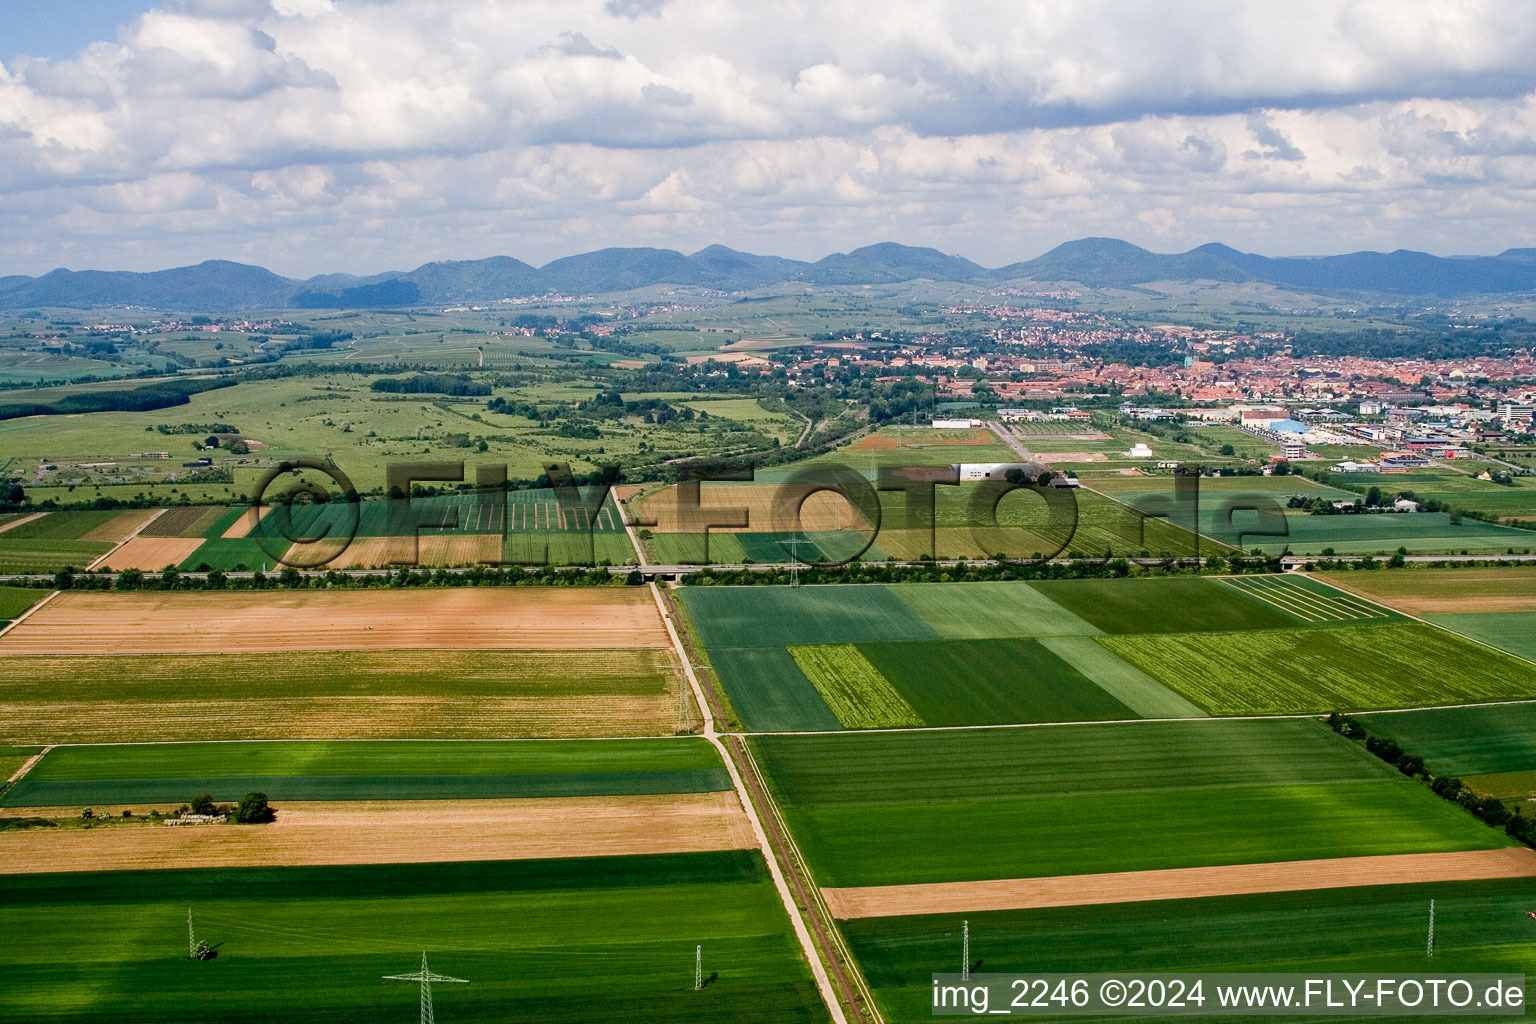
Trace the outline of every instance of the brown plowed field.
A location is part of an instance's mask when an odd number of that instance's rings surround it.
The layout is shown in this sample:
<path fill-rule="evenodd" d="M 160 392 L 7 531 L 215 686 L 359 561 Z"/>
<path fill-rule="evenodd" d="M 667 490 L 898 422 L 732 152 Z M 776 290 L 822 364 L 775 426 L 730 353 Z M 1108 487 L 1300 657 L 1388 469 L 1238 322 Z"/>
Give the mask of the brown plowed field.
<path fill-rule="evenodd" d="M 237 518 L 225 531 L 221 536 L 225 539 L 238 539 L 247 537 L 259 521 L 271 513 L 273 506 L 264 505 L 254 509 L 248 509 Z"/>
<path fill-rule="evenodd" d="M 352 540 L 331 561 L 320 563 L 334 569 L 385 567 L 396 564 L 439 566 L 472 565 L 499 562 L 502 554 L 502 537 L 498 534 L 449 534 L 423 533 L 413 545 L 411 537 L 359 537 Z M 293 565 L 316 564 L 335 550 L 337 545 L 321 543 L 311 545 L 295 544 L 285 556 Z"/>
<path fill-rule="evenodd" d="M 117 543 L 132 535 L 149 520 L 160 514 L 158 509 L 141 509 L 126 512 L 115 516 L 81 536 L 82 541 Z"/>
<path fill-rule="evenodd" d="M 733 791 L 693 794 L 505 800 L 287 803 L 277 806 L 278 821 L 266 826 L 210 826 L 120 825 L 90 829 L 55 829 L 0 833 L 0 874 L 205 867 L 410 863 L 622 855 L 744 849 L 755 847 L 754 835 Z M 73 817 L 79 808 L 59 809 L 38 816 Z"/>
<path fill-rule="evenodd" d="M 1395 855 L 987 881 L 822 889 L 830 911 L 839 919 L 1023 909 L 1396 884 L 1527 877 L 1536 876 L 1536 850 L 1522 847 L 1480 851 Z"/>
<path fill-rule="evenodd" d="M 141 535 L 128 541 L 104 559 L 96 568 L 118 571 L 129 569 L 159 571 L 168 565 L 177 566 L 205 542 L 201 538 L 185 539 L 173 537 L 150 537 Z"/>
<path fill-rule="evenodd" d="M 1536 611 L 1536 573 L 1526 568 L 1430 569 L 1383 573 L 1318 573 L 1318 578 L 1338 587 L 1415 615 L 1491 612 Z"/>
<path fill-rule="evenodd" d="M 219 506 L 198 506 L 192 505 L 171 508 L 147 526 L 140 536 L 169 538 L 182 537 L 203 537 L 206 530 L 225 514 L 226 508 Z"/>
<path fill-rule="evenodd" d="M 775 520 L 774 499 L 779 490 L 778 485 L 746 483 L 706 483 L 700 487 L 700 507 L 718 511 L 706 517 L 725 522 L 740 522 L 741 510 L 746 510 L 747 526 L 710 526 L 715 532 L 766 532 L 850 530 L 868 530 L 868 522 L 844 497 L 831 491 L 820 491 L 809 496 L 803 504 L 797 525 L 792 511 L 786 511 L 780 521 Z M 633 514 L 641 521 L 657 520 L 652 530 L 669 533 L 703 533 L 704 526 L 686 524 L 682 517 L 686 510 L 679 510 L 677 489 L 670 487 L 641 499 L 638 507 L 631 506 Z"/>
<path fill-rule="evenodd" d="M 226 653 L 320 650 L 480 649 L 566 650 L 669 647 L 669 640 L 653 602 L 645 589 L 551 588 L 470 588 L 436 590 L 319 592 L 63 593 L 8 633 L 0 644 L 3 655 Z"/>

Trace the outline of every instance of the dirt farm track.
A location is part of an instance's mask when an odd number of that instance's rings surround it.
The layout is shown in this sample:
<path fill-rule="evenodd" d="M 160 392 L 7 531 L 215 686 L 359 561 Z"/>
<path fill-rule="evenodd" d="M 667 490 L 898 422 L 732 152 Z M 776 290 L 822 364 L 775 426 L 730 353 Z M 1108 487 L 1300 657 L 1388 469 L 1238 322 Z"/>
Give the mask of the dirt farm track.
<path fill-rule="evenodd" d="M 567 650 L 669 647 L 669 639 L 649 593 L 643 589 L 475 588 L 401 591 L 186 593 L 62 593 L 0 639 L 3 655 L 97 655 L 230 653 L 349 650 L 478 649 Z"/>
<path fill-rule="evenodd" d="M 1376 856 L 1002 880 L 822 889 L 832 915 L 841 919 L 1040 908 L 1393 884 L 1527 877 L 1536 876 L 1536 851 L 1524 847 L 1489 850 Z"/>

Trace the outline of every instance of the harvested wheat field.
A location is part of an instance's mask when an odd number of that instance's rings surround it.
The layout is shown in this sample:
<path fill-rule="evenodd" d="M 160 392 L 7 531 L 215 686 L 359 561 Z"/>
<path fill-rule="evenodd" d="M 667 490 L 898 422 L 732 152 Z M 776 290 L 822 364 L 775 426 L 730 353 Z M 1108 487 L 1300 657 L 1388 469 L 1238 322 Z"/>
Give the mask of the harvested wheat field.
<path fill-rule="evenodd" d="M 222 534 L 222 539 L 241 539 L 249 536 L 259 522 L 273 511 L 274 506 L 268 505 L 263 505 L 257 508 L 249 508 L 238 517 Z"/>
<path fill-rule="evenodd" d="M 205 542 L 200 538 L 149 537 L 141 535 L 130 540 L 102 559 L 97 568 L 118 571 L 129 569 L 157 571 L 169 566 L 177 566 Z"/>
<path fill-rule="evenodd" d="M 9 662 L 24 669 L 0 677 L 0 743 L 144 742 L 209 739 L 485 738 L 671 734 L 677 727 L 682 686 L 675 655 L 668 648 L 570 651 L 433 650 L 114 656 L 35 656 Z"/>
<path fill-rule="evenodd" d="M 1536 850 L 1522 847 L 1490 850 L 1378 856 L 984 881 L 822 889 L 830 911 L 839 919 L 1024 909 L 1414 883 L 1536 877 Z"/>
<path fill-rule="evenodd" d="M 669 647 L 669 639 L 648 591 L 642 588 L 471 588 L 467 589 L 312 592 L 303 591 L 122 593 L 67 592 L 45 606 L 0 640 L 0 655 L 42 655 L 283 652 L 287 651 L 477 649 L 565 650 Z"/>
<path fill-rule="evenodd" d="M 1318 573 L 1317 577 L 1336 587 L 1377 601 L 1413 615 L 1536 611 L 1536 573 L 1525 567 L 1524 568 L 1416 569 L 1404 572 L 1380 573 Z"/>
<path fill-rule="evenodd" d="M 776 495 L 792 493 L 787 485 L 744 483 L 705 483 L 700 488 L 700 510 L 679 509 L 677 488 L 669 487 L 648 496 L 632 507 L 632 514 L 642 523 L 656 522 L 651 528 L 663 533 L 704 533 L 708 522 L 728 524 L 709 526 L 711 530 L 752 533 L 800 531 L 866 530 L 870 527 L 865 518 L 841 495 L 831 491 L 817 491 L 803 501 L 797 523 L 793 508 L 782 509 L 776 514 L 774 504 Z"/>
<path fill-rule="evenodd" d="M 679 696 L 675 692 L 653 696 L 576 695 L 467 697 L 427 695 L 413 696 L 211 699 L 125 704 L 108 701 L 52 702 L 22 705 L 0 702 L 0 720 L 6 741 L 44 737 L 61 743 L 180 742 L 195 739 L 511 739 L 561 737 L 629 737 L 671 735 L 678 720 Z"/>
<path fill-rule="evenodd" d="M 501 800 L 290 803 L 277 806 L 278 821 L 265 826 L 194 826 L 138 825 L 0 833 L 0 874 L 211 867 L 417 863 L 630 855 L 746 849 L 755 847 L 754 836 L 733 791 L 618 797 L 580 797 Z M 29 812 L 53 817 L 75 817 L 78 807 Z"/>
<path fill-rule="evenodd" d="M 81 536 L 80 541 L 118 543 L 131 536 L 152 520 L 161 515 L 163 510 L 155 509 L 141 509 L 124 512 L 115 516 Z"/>
<path fill-rule="evenodd" d="M 344 546 L 324 541 L 314 544 L 295 544 L 286 553 L 284 561 L 296 565 L 323 565 L 329 569 L 366 568 L 399 565 L 454 566 L 497 563 L 501 561 L 503 537 L 499 534 L 442 534 L 427 532 L 417 537 L 357 537 Z"/>

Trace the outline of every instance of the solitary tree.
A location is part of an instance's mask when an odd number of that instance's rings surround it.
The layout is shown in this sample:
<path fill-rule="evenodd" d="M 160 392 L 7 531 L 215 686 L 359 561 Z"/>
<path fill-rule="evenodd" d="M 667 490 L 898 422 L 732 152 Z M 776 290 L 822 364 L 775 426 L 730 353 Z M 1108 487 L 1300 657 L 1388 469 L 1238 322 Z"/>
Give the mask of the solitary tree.
<path fill-rule="evenodd" d="M 245 795 L 240 801 L 235 812 L 235 822 L 241 824 L 260 824 L 269 823 L 275 820 L 276 812 L 269 805 L 266 793 L 252 792 Z"/>

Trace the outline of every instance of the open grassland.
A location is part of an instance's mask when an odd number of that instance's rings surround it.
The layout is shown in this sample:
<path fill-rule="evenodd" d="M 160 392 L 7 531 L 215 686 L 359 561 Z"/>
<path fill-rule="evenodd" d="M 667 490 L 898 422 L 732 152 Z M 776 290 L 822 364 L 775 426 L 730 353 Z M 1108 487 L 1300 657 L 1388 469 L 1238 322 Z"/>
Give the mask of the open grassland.
<path fill-rule="evenodd" d="M 819 885 L 836 887 L 1033 877 L 1308 859 L 1501 848 L 1512 842 L 1313 721 L 1283 720 L 1062 726 L 1010 730 L 757 737 L 751 743 Z"/>
<path fill-rule="evenodd" d="M 279 654 L 10 658 L 0 688 L 0 742 L 86 743 L 204 739 L 250 739 L 465 738 L 671 734 L 676 726 L 682 685 L 670 649 L 589 651 L 364 651 Z"/>
<path fill-rule="evenodd" d="M 714 748 L 698 738 L 658 740 L 413 742 L 409 741 L 176 743 L 56 747 L 0 799 L 0 805 L 14 807 L 180 804 L 205 791 L 218 800 L 237 800 L 248 791 L 266 792 L 274 801 L 433 800 L 602 796 L 722 791 L 732 786 Z"/>
<path fill-rule="evenodd" d="M 787 650 L 844 728 L 899 728 L 925 725 L 925 721 L 857 647 L 848 643 L 811 646 L 791 646 Z"/>
<path fill-rule="evenodd" d="M 985 959 L 985 971 L 1058 972 L 1262 971 L 1422 973 L 1425 968 L 1425 925 L 1429 900 L 1436 902 L 1436 972 L 1519 972 L 1536 976 L 1536 939 L 1524 914 L 1536 896 L 1536 878 L 1294 892 L 968 914 L 972 955 Z M 931 1020 L 931 972 L 954 969 L 960 946 L 958 915 L 845 921 L 841 927 L 889 1022 Z"/>
<path fill-rule="evenodd" d="M 0 621 L 14 620 L 48 594 L 47 590 L 17 587 L 0 587 Z"/>
<path fill-rule="evenodd" d="M 166 828 L 150 820 L 104 828 L 66 828 L 0 831 L 0 875 L 102 870 L 122 871 L 196 867 L 299 866 L 512 860 L 570 856 L 611 856 L 752 848 L 756 841 L 734 792 L 725 792 L 621 796 L 412 801 L 288 802 L 278 809 L 277 822 L 257 827 L 223 826 Z M 33 809 L 38 816 L 73 815 L 77 808 Z"/>
<path fill-rule="evenodd" d="M 1536 667 L 1425 623 L 1407 623 L 1311 630 L 1264 630 L 1236 633 L 1196 633 L 1101 636 L 1096 641 L 1213 714 L 1275 714 L 1359 710 L 1536 698 Z"/>
<path fill-rule="evenodd" d="M 642 588 L 572 589 L 467 588 L 418 591 L 178 593 L 117 593 L 71 592 L 63 594 L 4 638 L 0 652 L 7 655 L 210 653 L 361 650 L 492 649 L 550 650 L 669 647 L 670 643 L 649 592 Z"/>
<path fill-rule="evenodd" d="M 0 951 L 0 1016 L 6 1019 L 96 1021 L 339 1021 L 353 1024 L 415 1015 L 416 987 L 379 978 L 419 969 L 423 949 L 431 951 L 431 968 L 472 982 L 439 987 L 435 1006 L 440 1020 L 702 1023 L 729 1019 L 744 1024 L 787 1024 L 828 1019 L 759 855 L 753 851 L 435 865 L 205 870 L 15 876 L 0 881 L 0 932 L 11 938 Z M 205 964 L 186 960 L 186 906 L 196 908 L 198 935 L 218 947 L 219 959 Z M 705 973 L 719 975 L 703 992 L 692 991 L 694 945 L 705 946 Z M 97 918 L 89 930 L 67 926 L 83 912 Z"/>
<path fill-rule="evenodd" d="M 1331 584 L 1414 615 L 1451 613 L 1520 612 L 1536 611 L 1536 570 L 1518 566 L 1504 567 L 1440 569 L 1416 569 L 1402 571 L 1318 573 L 1317 577 Z"/>
<path fill-rule="evenodd" d="M 1027 584 L 1054 602 L 1106 634 L 1296 628 L 1306 621 L 1275 605 L 1210 578 L 1174 577 L 1164 578 L 1040 581 Z"/>

